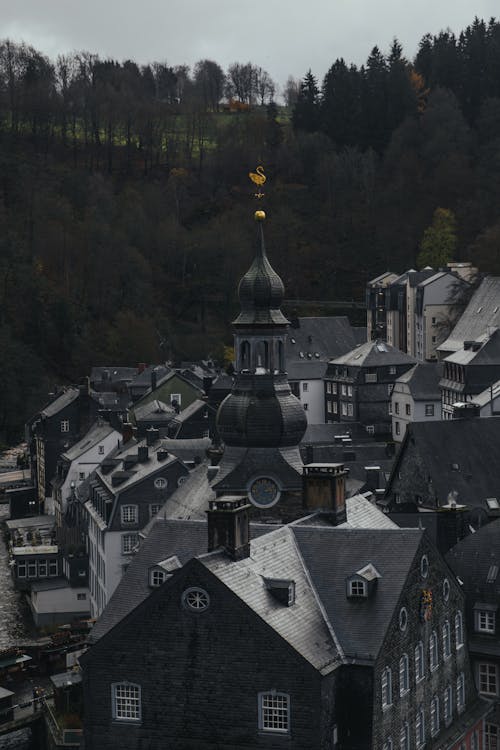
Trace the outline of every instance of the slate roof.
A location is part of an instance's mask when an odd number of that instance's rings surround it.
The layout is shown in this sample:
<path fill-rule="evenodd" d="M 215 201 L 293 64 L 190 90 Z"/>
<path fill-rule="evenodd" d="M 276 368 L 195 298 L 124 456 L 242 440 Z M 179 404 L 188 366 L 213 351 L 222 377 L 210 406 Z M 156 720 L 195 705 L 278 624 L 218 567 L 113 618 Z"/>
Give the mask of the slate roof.
<path fill-rule="evenodd" d="M 474 365 L 496 365 L 500 364 L 500 330 L 496 329 L 489 335 L 486 331 L 475 340 L 481 344 L 479 349 L 475 351 L 471 348 L 458 350 L 446 357 L 445 362 L 467 365 L 473 362 Z"/>
<path fill-rule="evenodd" d="M 137 367 L 126 367 L 109 365 L 108 366 L 92 367 L 90 378 L 91 385 L 97 385 L 103 382 L 110 382 L 114 383 L 118 382 L 131 381 L 137 376 Z M 109 380 L 103 380 L 103 374 L 106 373 L 109 375 Z"/>
<path fill-rule="evenodd" d="M 297 446 L 281 447 L 242 447 L 226 445 L 219 466 L 219 470 L 214 483 L 218 490 L 222 489 L 225 492 L 240 491 L 247 486 L 248 481 L 258 472 L 263 473 L 269 472 L 279 478 L 284 490 L 302 489 L 302 474 L 303 464 L 299 450 Z"/>
<path fill-rule="evenodd" d="M 476 291 L 449 337 L 443 343 L 438 346 L 438 351 L 443 352 L 462 350 L 464 341 L 471 340 L 478 340 L 490 326 L 500 327 L 500 277 L 487 276 Z"/>
<path fill-rule="evenodd" d="M 457 544 L 446 554 L 445 558 L 456 576 L 462 581 L 468 605 L 473 607 L 475 603 L 494 603 L 498 605 L 500 601 L 500 518 L 481 527 L 474 533 L 468 536 Z M 496 576 L 488 583 L 489 573 L 494 573 L 492 566 L 496 566 Z"/>
<path fill-rule="evenodd" d="M 166 424 L 171 421 L 176 415 L 176 412 L 174 408 L 157 399 L 155 399 L 140 406 L 134 407 L 132 410 L 136 421 L 145 421 L 153 419 L 156 422 L 164 420 Z"/>
<path fill-rule="evenodd" d="M 165 365 L 152 365 L 145 368 L 141 373 L 137 374 L 137 371 L 131 383 L 132 387 L 141 386 L 151 387 L 152 372 L 155 372 L 157 379 L 157 386 L 164 382 L 168 375 L 169 377 L 173 372 L 170 368 Z"/>
<path fill-rule="evenodd" d="M 396 383 L 402 383 L 407 385 L 414 400 L 417 401 L 441 400 L 441 392 L 439 386 L 440 376 L 438 364 L 424 363 L 419 362 L 408 371 L 397 378 Z"/>
<path fill-rule="evenodd" d="M 449 492 L 457 492 L 456 502 L 474 507 L 481 506 L 487 510 L 486 498 L 500 496 L 498 477 L 500 473 L 500 458 L 498 448 L 500 444 L 500 417 L 489 417 L 464 420 L 451 420 L 410 423 L 400 451 L 393 468 L 393 476 L 398 470 L 405 453 L 405 446 L 412 438 L 424 465 L 424 470 L 432 480 L 434 490 L 442 506 L 447 503 Z"/>
<path fill-rule="evenodd" d="M 101 442 L 112 433 L 116 432 L 117 437 L 117 441 L 121 438 L 120 434 L 114 430 L 107 422 L 95 422 L 94 424 L 81 440 L 69 448 L 66 452 L 62 454 L 62 458 L 66 459 L 70 462 L 78 458 Z"/>
<path fill-rule="evenodd" d="M 386 366 L 411 363 L 417 361 L 413 358 L 388 344 L 384 341 L 380 340 L 373 340 L 357 347 L 343 356 L 331 360 L 331 364 L 359 367 L 367 367 Z"/>
<path fill-rule="evenodd" d="M 188 420 L 195 414 L 200 411 L 207 409 L 207 402 L 200 399 L 195 399 L 195 400 L 175 416 L 175 421 L 181 424 Z"/>
<path fill-rule="evenodd" d="M 51 417 L 57 414 L 72 403 L 79 397 L 80 393 L 79 389 L 74 387 L 68 387 L 44 408 L 41 412 L 42 415 L 46 417 Z"/>
<path fill-rule="evenodd" d="M 162 438 L 162 446 L 171 453 L 184 461 L 202 460 L 205 458 L 207 449 L 211 446 L 211 438 L 201 438 L 181 439 L 173 438 Z"/>
<path fill-rule="evenodd" d="M 182 519 L 186 520 L 195 519 L 205 519 L 209 500 L 214 499 L 215 494 L 209 483 L 207 476 L 207 468 L 206 464 L 201 464 L 188 475 L 188 476 L 168 499 L 158 515 L 166 519 Z"/>
<path fill-rule="evenodd" d="M 327 369 L 328 363 L 324 361 L 316 360 L 307 360 L 303 361 L 288 361 L 286 365 L 287 376 L 289 381 L 300 380 L 304 380 L 323 379 Z"/>
<path fill-rule="evenodd" d="M 289 329 L 285 347 L 285 362 L 288 371 L 292 361 L 313 360 L 328 361 L 333 357 L 337 357 L 353 349 L 358 342 L 360 333 L 359 329 L 354 330 L 346 316 L 328 316 L 323 317 L 300 317 L 294 319 Z M 364 340 L 366 340 L 366 328 L 360 330 L 364 332 Z"/>

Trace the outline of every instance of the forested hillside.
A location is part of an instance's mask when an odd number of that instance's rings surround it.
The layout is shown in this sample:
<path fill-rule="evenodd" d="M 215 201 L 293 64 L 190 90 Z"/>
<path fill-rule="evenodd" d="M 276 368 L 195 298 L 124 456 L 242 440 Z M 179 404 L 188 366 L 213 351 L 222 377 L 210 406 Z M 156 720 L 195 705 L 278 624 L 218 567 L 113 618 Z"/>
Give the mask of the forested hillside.
<path fill-rule="evenodd" d="M 235 284 L 251 258 L 254 239 L 252 187 L 246 174 L 262 163 L 266 171 L 266 239 L 273 263 L 285 281 L 288 299 L 363 299 L 365 281 L 389 267 L 397 271 L 416 264 L 420 244 L 437 208 L 446 209 L 454 219 L 457 259 L 471 259 L 484 271 L 500 273 L 500 23 L 476 21 L 457 38 L 449 32 L 423 38 L 414 61 L 407 61 L 397 41 L 385 55 L 375 48 L 361 68 L 337 59 L 321 83 L 309 71 L 300 83 L 288 80 L 285 92 L 288 108 L 273 104 L 276 87 L 265 71 L 253 64 L 235 64 L 225 73 L 215 61 L 203 60 L 191 72 L 183 65 L 119 63 L 84 52 L 51 60 L 28 46 L 6 40 L 0 43 L 0 313 L 1 376 L 0 435 L 13 440 L 26 416 L 42 401 L 49 382 L 76 381 L 93 365 L 218 355 L 224 342 L 230 343 L 229 321 L 235 310 Z"/>

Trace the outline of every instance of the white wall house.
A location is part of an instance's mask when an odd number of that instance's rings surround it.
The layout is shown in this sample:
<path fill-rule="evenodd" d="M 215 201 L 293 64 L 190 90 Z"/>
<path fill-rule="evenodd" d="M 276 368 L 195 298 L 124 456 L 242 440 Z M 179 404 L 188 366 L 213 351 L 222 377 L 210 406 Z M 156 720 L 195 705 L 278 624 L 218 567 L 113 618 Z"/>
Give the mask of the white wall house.
<path fill-rule="evenodd" d="M 90 614 L 89 589 L 85 587 L 70 587 L 65 579 L 60 578 L 55 581 L 40 581 L 32 584 L 29 602 L 35 624 L 37 627 L 67 623 L 75 619 L 87 618 Z"/>
<path fill-rule="evenodd" d="M 419 283 L 416 290 L 415 308 L 414 312 L 415 346 L 414 356 L 421 361 L 437 361 L 437 356 L 436 348 L 447 338 L 451 330 L 453 322 L 453 301 L 457 296 L 467 285 L 466 281 L 447 271 L 441 271 Z"/>
<path fill-rule="evenodd" d="M 395 381 L 391 397 L 392 429 L 393 440 L 397 443 L 402 443 L 409 422 L 430 421 L 441 420 L 441 395 L 439 387 L 439 373 L 436 365 L 419 363 Z"/>
<path fill-rule="evenodd" d="M 292 362 L 287 365 L 289 382 L 293 393 L 300 401 L 306 413 L 308 424 L 325 424 L 325 416 L 324 376 L 327 368 L 327 363 L 319 361 L 307 361 L 303 362 Z"/>

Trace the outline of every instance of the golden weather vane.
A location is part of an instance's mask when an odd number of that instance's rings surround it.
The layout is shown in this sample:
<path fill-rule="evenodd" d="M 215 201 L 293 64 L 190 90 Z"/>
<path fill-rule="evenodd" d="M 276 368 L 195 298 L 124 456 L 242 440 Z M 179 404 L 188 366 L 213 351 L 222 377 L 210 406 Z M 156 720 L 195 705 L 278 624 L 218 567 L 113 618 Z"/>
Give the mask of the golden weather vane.
<path fill-rule="evenodd" d="M 257 184 L 258 192 L 253 195 L 258 199 L 261 199 L 265 194 L 261 192 L 260 187 L 263 186 L 266 181 L 266 177 L 264 173 L 264 166 L 257 166 L 255 172 L 250 172 L 249 177 L 256 186 Z"/>

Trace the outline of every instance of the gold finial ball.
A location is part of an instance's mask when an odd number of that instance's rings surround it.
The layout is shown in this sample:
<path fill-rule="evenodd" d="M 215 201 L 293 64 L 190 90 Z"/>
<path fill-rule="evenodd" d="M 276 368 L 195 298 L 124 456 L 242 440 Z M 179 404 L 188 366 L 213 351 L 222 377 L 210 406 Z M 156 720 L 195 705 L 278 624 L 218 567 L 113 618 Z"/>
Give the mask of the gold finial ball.
<path fill-rule="evenodd" d="M 265 221 L 266 217 L 265 211 L 261 210 L 257 210 L 254 215 L 255 221 L 260 222 L 261 222 Z"/>

